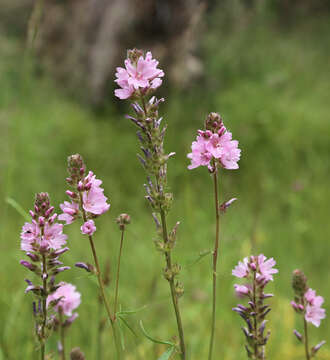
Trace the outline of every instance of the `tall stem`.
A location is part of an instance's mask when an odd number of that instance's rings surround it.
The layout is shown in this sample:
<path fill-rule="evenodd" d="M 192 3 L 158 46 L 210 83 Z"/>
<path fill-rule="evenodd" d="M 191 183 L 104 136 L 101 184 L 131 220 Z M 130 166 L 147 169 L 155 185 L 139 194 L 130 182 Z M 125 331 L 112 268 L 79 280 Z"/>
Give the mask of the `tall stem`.
<path fill-rule="evenodd" d="M 66 359 L 65 352 L 65 330 L 63 324 L 63 313 L 61 308 L 59 311 L 60 328 L 60 332 L 61 350 L 60 352 L 61 360 L 65 360 Z"/>
<path fill-rule="evenodd" d="M 170 277 L 168 281 L 170 286 L 172 302 L 174 307 L 176 318 L 178 330 L 180 341 L 181 359 L 184 360 L 186 359 L 186 354 L 183 329 L 181 317 L 178 300 L 178 297 L 175 290 L 174 278 Z M 163 238 L 164 243 L 168 243 L 168 237 L 166 219 L 165 212 L 161 207 L 160 211 L 162 228 Z M 165 252 L 165 257 L 168 270 L 172 268 L 171 252 Z"/>
<path fill-rule="evenodd" d="M 124 237 L 125 226 L 123 226 L 123 227 L 121 230 L 121 236 L 120 247 L 119 251 L 117 268 L 116 281 L 115 294 L 114 313 L 114 319 L 116 316 L 117 307 L 118 299 L 118 291 L 119 281 L 120 267 L 122 250 Z"/>
<path fill-rule="evenodd" d="M 219 246 L 220 224 L 219 200 L 218 191 L 218 174 L 216 168 L 213 175 L 214 183 L 214 192 L 215 208 L 216 226 L 215 239 L 213 255 L 213 285 L 212 308 L 211 332 L 211 334 L 209 349 L 209 354 L 208 359 L 210 360 L 212 359 L 214 339 L 215 328 L 216 308 L 216 296 L 217 264 L 218 252 Z"/>
<path fill-rule="evenodd" d="M 109 304 L 106 297 L 105 292 L 104 285 L 101 272 L 99 263 L 92 235 L 89 235 L 88 237 L 93 256 L 96 269 L 96 273 L 101 294 L 101 295 L 108 317 L 110 323 L 113 331 L 114 340 L 116 348 L 118 358 L 120 358 L 120 350 L 119 348 L 117 336 L 114 324 L 114 319 L 112 316 Z M 85 211 L 83 207 L 83 200 L 81 191 L 79 191 L 80 207 L 80 208 L 82 212 L 84 222 L 88 221 L 87 220 L 87 216 Z"/>
<path fill-rule="evenodd" d="M 258 331 L 257 315 L 255 314 L 254 314 L 253 319 L 254 317 L 254 324 L 253 328 L 254 332 L 254 358 L 257 359 L 259 358 L 258 349 L 257 339 L 258 335 L 257 331 Z M 253 280 L 253 303 L 255 307 L 257 307 L 256 294 L 256 273 L 254 270 L 253 275 L 254 273 Z M 257 309 L 255 309 L 255 313 L 256 313 L 257 313 Z"/>
<path fill-rule="evenodd" d="M 307 322 L 305 318 L 304 319 L 304 340 L 305 350 L 306 360 L 310 360 L 309 348 L 308 341 L 308 331 Z"/>

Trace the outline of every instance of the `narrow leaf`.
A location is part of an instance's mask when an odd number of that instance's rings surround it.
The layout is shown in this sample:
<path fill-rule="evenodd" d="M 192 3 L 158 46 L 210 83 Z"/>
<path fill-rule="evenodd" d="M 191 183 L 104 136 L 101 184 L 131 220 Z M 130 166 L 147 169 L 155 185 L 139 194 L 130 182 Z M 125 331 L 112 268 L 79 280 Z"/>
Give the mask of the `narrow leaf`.
<path fill-rule="evenodd" d="M 190 267 L 195 265 L 199 262 L 205 257 L 211 254 L 212 254 L 213 251 L 211 250 L 207 250 L 200 252 L 197 258 L 193 259 L 195 260 L 189 261 L 186 265 L 186 267 Z"/>
<path fill-rule="evenodd" d="M 14 208 L 26 221 L 30 221 L 31 220 L 29 214 L 23 209 L 24 208 L 13 199 L 9 197 L 7 197 L 6 200 L 7 204 L 8 204 Z"/>
<path fill-rule="evenodd" d="M 121 344 L 123 350 L 125 350 L 125 343 L 123 331 L 122 326 L 120 321 L 117 322 L 118 324 L 119 331 Z"/>
<path fill-rule="evenodd" d="M 171 345 L 169 346 L 173 347 L 175 346 L 172 342 L 166 341 L 162 341 L 152 338 L 146 331 L 143 326 L 143 323 L 141 319 L 140 321 L 140 326 L 143 333 L 145 337 L 146 337 L 151 341 L 155 343 L 167 345 Z"/>
<path fill-rule="evenodd" d="M 118 315 L 118 317 L 128 329 L 132 332 L 135 337 L 137 337 L 137 335 L 133 328 L 129 325 L 129 324 L 122 316 Z"/>
<path fill-rule="evenodd" d="M 147 308 L 146 304 L 145 306 L 142 307 L 138 309 L 128 310 L 123 310 L 125 311 L 119 310 L 121 311 L 117 312 L 117 315 L 125 315 L 134 314 L 143 310 Z"/>

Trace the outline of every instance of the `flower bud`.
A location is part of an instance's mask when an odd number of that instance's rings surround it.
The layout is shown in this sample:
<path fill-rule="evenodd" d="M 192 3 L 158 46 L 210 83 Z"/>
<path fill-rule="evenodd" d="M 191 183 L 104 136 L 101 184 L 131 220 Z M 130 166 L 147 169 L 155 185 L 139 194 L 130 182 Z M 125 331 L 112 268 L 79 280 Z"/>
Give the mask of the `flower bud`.
<path fill-rule="evenodd" d="M 35 212 L 37 216 L 45 216 L 45 214 L 48 210 L 50 207 L 50 202 L 48 193 L 44 193 L 37 193 L 35 199 L 35 207 L 34 205 Z"/>
<path fill-rule="evenodd" d="M 80 349 L 80 348 L 77 347 L 77 348 L 72 349 L 71 353 L 70 354 L 70 359 L 73 360 L 85 360 L 85 356 Z"/>
<path fill-rule="evenodd" d="M 125 213 L 122 213 L 117 217 L 116 222 L 119 226 L 120 230 L 124 230 L 126 225 L 130 224 L 130 222 L 131 220 L 129 215 Z"/>
<path fill-rule="evenodd" d="M 68 172 L 73 182 L 78 182 L 83 176 L 85 172 L 85 165 L 82 156 L 79 154 L 75 154 L 68 157 Z"/>
<path fill-rule="evenodd" d="M 223 122 L 221 117 L 220 114 L 213 112 L 211 112 L 207 117 L 205 121 L 205 129 L 208 130 L 212 131 L 214 133 L 218 132 L 223 126 Z"/>
<path fill-rule="evenodd" d="M 134 49 L 128 50 L 127 53 L 127 58 L 131 60 L 132 63 L 136 64 L 139 58 L 144 55 L 143 51 L 135 48 Z"/>
<path fill-rule="evenodd" d="M 177 282 L 175 286 L 175 291 L 178 298 L 182 296 L 183 296 L 184 292 L 184 287 L 182 283 L 178 282 Z"/>
<path fill-rule="evenodd" d="M 293 332 L 297 339 L 301 342 L 303 341 L 303 337 L 302 336 L 297 330 L 293 330 Z"/>
<path fill-rule="evenodd" d="M 307 279 L 303 272 L 301 270 L 297 269 L 295 271 L 294 269 L 292 280 L 292 286 L 295 293 L 297 295 L 302 297 L 306 292 L 308 289 L 307 283 Z"/>

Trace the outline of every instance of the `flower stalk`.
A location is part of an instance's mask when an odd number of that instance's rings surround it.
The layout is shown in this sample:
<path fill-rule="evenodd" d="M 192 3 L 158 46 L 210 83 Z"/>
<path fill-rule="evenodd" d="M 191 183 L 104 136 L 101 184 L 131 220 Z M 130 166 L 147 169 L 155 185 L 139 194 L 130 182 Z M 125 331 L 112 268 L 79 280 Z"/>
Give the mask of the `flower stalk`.
<path fill-rule="evenodd" d="M 220 226 L 220 211 L 219 206 L 218 183 L 218 170 L 216 167 L 213 174 L 214 186 L 215 213 L 216 226 L 215 233 L 215 240 L 213 254 L 213 283 L 212 292 L 213 290 L 212 299 L 212 312 L 211 329 L 211 333 L 209 349 L 209 354 L 208 359 L 211 360 L 212 358 L 214 342 L 215 327 L 216 311 L 217 287 L 217 263 L 219 246 Z"/>
<path fill-rule="evenodd" d="M 116 83 L 121 87 L 115 90 L 115 95 L 121 99 L 131 99 L 135 101 L 132 105 L 136 117 L 126 116 L 139 128 L 137 135 L 141 145 L 142 155 L 137 155 L 147 174 L 147 182 L 145 186 L 147 194 L 146 198 L 151 206 L 159 237 L 155 242 L 156 248 L 164 254 L 165 262 L 164 277 L 168 281 L 177 324 L 179 339 L 179 345 L 178 350 L 182 360 L 186 359 L 186 352 L 183 328 L 179 304 L 179 299 L 184 293 L 183 285 L 176 279 L 181 269 L 178 264 L 173 264 L 171 253 L 175 245 L 178 222 L 172 231 L 168 232 L 166 217 L 171 207 L 173 195 L 166 191 L 167 185 L 167 161 L 174 153 L 166 154 L 164 150 L 164 139 L 166 128 L 161 126 L 162 118 L 158 116 L 159 105 L 165 100 L 150 96 L 162 83 L 163 71 L 157 67 L 158 63 L 149 51 L 145 56 L 142 51 L 136 49 L 128 51 L 128 57 L 125 61 L 125 68 L 117 68 Z"/>

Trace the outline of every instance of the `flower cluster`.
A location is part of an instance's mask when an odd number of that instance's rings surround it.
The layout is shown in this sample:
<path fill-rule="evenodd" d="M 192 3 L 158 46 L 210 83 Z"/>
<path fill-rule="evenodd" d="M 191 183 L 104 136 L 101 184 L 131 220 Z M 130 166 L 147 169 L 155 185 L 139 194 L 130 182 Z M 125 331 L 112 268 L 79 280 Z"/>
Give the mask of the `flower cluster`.
<path fill-rule="evenodd" d="M 135 49 L 128 51 L 128 57 L 125 61 L 125 68 L 119 67 L 117 69 L 115 82 L 121 87 L 115 90 L 115 95 L 121 99 L 126 99 L 139 94 L 139 93 L 148 94 L 153 90 L 158 88 L 162 83 L 161 77 L 164 77 L 164 72 L 160 69 L 157 68 L 159 62 L 152 58 L 151 52 L 147 52 L 144 57 L 141 51 Z"/>
<path fill-rule="evenodd" d="M 60 255 L 67 251 L 68 247 L 63 247 L 66 243 L 67 236 L 63 232 L 63 225 L 56 222 L 57 214 L 53 214 L 54 207 L 50 205 L 49 197 L 47 193 L 38 193 L 36 197 L 34 208 L 30 213 L 32 220 L 30 223 L 25 223 L 22 229 L 21 236 L 21 248 L 26 254 L 31 261 L 21 260 L 20 262 L 23 266 L 36 274 L 40 279 L 39 284 L 33 284 L 31 280 L 26 279 L 28 286 L 25 292 L 31 292 L 35 295 L 37 300 L 33 305 L 36 324 L 36 334 L 38 339 L 42 344 L 46 340 L 53 325 L 53 318 L 47 314 L 46 307 L 46 302 L 47 296 L 52 296 L 57 290 L 59 286 L 55 284 L 55 275 L 68 269 L 68 266 L 62 266 L 63 264 L 59 259 Z"/>
<path fill-rule="evenodd" d="M 192 143 L 192 152 L 186 156 L 191 159 L 191 163 L 188 167 L 188 169 L 193 169 L 202 166 L 207 166 L 210 171 L 214 171 L 215 164 L 219 164 L 226 169 L 236 169 L 240 166 L 237 164 L 240 158 L 241 151 L 238 147 L 238 140 L 232 140 L 232 132 L 227 131 L 219 114 L 215 113 L 210 113 L 207 118 L 206 123 L 206 130 L 198 130 L 197 140 Z"/>
<path fill-rule="evenodd" d="M 293 273 L 292 282 L 292 286 L 295 294 L 294 301 L 291 301 L 291 304 L 294 310 L 304 318 L 305 323 L 308 322 L 313 324 L 314 326 L 319 327 L 322 319 L 326 318 L 325 310 L 321 307 L 324 302 L 323 296 L 317 296 L 315 290 L 308 287 L 307 283 L 307 279 L 303 272 L 297 269 Z M 305 326 L 305 336 L 301 335 L 296 329 L 293 331 L 298 340 L 304 343 L 307 342 L 305 347 L 307 352 L 310 353 L 309 357 L 313 357 L 323 345 L 325 342 L 324 340 L 310 349 L 308 347 L 308 341 L 306 333 L 307 331 L 307 326 Z"/>
<path fill-rule="evenodd" d="M 265 330 L 266 322 L 265 317 L 271 310 L 269 306 L 264 304 L 265 299 L 273 296 L 273 294 L 264 293 L 265 286 L 271 281 L 273 281 L 273 275 L 279 272 L 273 267 L 277 264 L 273 258 L 267 259 L 263 254 L 256 256 L 252 256 L 244 258 L 243 262 L 239 262 L 237 266 L 233 269 L 232 273 L 235 277 L 247 279 L 247 283 L 243 285 L 234 284 L 236 294 L 240 297 L 249 299 L 247 306 L 239 304 L 233 310 L 239 314 L 246 322 L 247 326 L 242 328 L 244 334 L 246 338 L 247 343 L 245 347 L 249 358 L 258 359 L 264 359 L 265 346 L 270 336 L 270 330 L 265 335 Z"/>
<path fill-rule="evenodd" d="M 85 175 L 85 166 L 81 155 L 78 154 L 68 157 L 68 171 L 70 175 L 67 179 L 68 184 L 73 187 L 73 191 L 69 190 L 65 193 L 71 198 L 70 202 L 66 201 L 62 204 L 60 206 L 63 212 L 59 217 L 59 220 L 65 221 L 67 225 L 72 223 L 79 217 L 83 218 L 84 223 L 81 228 L 82 234 L 92 235 L 96 229 L 93 219 L 109 210 L 110 206 L 107 202 L 107 198 L 104 194 L 104 189 L 101 187 L 102 181 L 96 178 L 93 172 L 89 171 L 87 175 Z"/>

